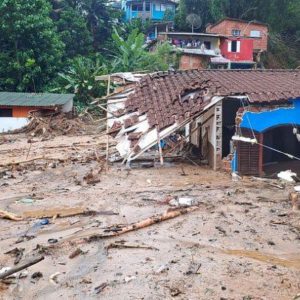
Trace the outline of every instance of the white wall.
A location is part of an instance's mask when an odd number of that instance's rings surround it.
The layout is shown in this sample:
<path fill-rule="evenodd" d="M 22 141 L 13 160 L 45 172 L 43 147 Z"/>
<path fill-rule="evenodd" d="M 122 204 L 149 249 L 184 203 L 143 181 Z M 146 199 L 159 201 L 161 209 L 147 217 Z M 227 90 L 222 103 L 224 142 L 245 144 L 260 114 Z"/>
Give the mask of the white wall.
<path fill-rule="evenodd" d="M 66 104 L 64 104 L 62 108 L 62 112 L 66 113 L 72 111 L 73 107 L 73 99 L 69 100 Z"/>
<path fill-rule="evenodd" d="M 5 117 L 0 117 L 0 132 L 5 132 L 13 130 L 22 128 L 23 127 L 29 123 L 29 119 L 27 118 L 23 118 Z"/>

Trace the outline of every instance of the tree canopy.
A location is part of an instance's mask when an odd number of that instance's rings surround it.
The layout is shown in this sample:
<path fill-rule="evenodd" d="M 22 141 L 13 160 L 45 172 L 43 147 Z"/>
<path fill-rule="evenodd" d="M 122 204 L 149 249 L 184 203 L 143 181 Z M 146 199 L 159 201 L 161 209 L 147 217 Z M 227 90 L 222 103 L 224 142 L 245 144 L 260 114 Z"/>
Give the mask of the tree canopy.
<path fill-rule="evenodd" d="M 125 24 L 121 11 L 114 6 L 110 0 L 0 0 L 0 91 L 11 91 L 40 92 L 55 90 L 80 92 L 79 102 L 88 103 L 92 97 L 104 89 L 92 81 L 92 77 L 97 73 L 125 71 L 146 71 L 165 70 L 176 65 L 176 57 L 169 45 L 165 44 L 158 47 L 156 51 L 150 53 L 145 45 L 145 34 L 150 28 L 150 22 L 143 22 L 139 20 Z M 265 58 L 265 67 L 292 68 L 300 65 L 300 0 L 180 0 L 175 17 L 175 25 L 177 30 L 191 30 L 191 15 L 193 20 L 202 20 L 193 24 L 195 31 L 204 31 L 206 25 L 217 21 L 225 17 L 240 18 L 248 21 L 256 20 L 268 23 L 270 27 L 270 50 Z M 168 11 L 164 20 L 169 20 L 172 16 Z"/>
<path fill-rule="evenodd" d="M 63 52 L 64 46 L 58 35 L 53 21 L 50 17 L 51 5 L 45 0 L 2 0 L 0 4 L 0 89 L 4 89 L 10 91 L 41 91 L 43 87 L 55 74 L 59 68 Z"/>

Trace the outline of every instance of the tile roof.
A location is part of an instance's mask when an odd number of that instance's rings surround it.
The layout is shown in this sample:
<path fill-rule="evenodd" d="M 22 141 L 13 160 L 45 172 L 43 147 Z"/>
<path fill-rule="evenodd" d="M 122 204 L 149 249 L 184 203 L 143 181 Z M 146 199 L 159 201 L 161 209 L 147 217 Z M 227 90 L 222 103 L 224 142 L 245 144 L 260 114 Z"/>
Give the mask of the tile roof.
<path fill-rule="evenodd" d="M 260 21 L 254 20 L 250 21 L 234 18 L 224 17 L 226 18 L 224 18 L 213 24 L 208 24 L 211 25 L 211 29 L 212 28 L 225 21 L 232 21 L 236 22 L 249 24 L 249 23 L 253 24 L 262 25 L 268 27 L 268 24 L 266 23 L 264 23 Z"/>
<path fill-rule="evenodd" d="M 248 96 L 250 102 L 255 103 L 264 103 L 278 101 L 286 101 L 300 97 L 300 70 L 188 70 L 190 71 L 166 72 L 160 72 L 150 75 L 144 76 L 137 85 L 134 92 L 128 98 L 125 104 L 126 113 L 137 112 L 140 116 L 146 113 L 150 128 L 157 126 L 160 130 L 171 125 L 182 121 L 195 115 L 199 115 L 203 109 L 211 100 L 213 96 L 226 96 L 243 95 Z M 127 123 L 132 123 L 132 120 Z"/>
<path fill-rule="evenodd" d="M 63 105 L 74 98 L 74 94 L 59 94 L 45 93 L 41 94 L 27 93 L 0 92 L 0 105 L 5 106 L 19 106 L 42 107 L 47 107 L 59 105 Z"/>

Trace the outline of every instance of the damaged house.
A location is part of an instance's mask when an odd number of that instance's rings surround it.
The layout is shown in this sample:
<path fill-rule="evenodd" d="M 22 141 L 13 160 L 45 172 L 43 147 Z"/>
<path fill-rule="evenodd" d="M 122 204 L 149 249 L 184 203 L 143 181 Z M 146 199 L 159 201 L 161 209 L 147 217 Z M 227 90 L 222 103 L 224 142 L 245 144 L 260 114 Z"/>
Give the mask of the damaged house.
<path fill-rule="evenodd" d="M 58 111 L 66 113 L 72 111 L 73 107 L 73 102 L 74 94 L 61 94 L 39 93 L 24 93 L 4 92 L 0 92 L 0 132 L 4 132 L 21 128 L 29 123 L 29 117 L 31 112 L 36 111 Z"/>
<path fill-rule="evenodd" d="M 123 162 L 129 163 L 138 158 L 148 150 L 155 146 L 159 150 L 161 163 L 163 163 L 163 142 L 168 140 L 178 132 L 183 132 L 184 139 L 198 149 L 199 158 L 206 161 L 214 170 L 223 169 L 243 175 L 253 175 L 260 176 L 284 169 L 300 168 L 300 70 L 190 70 L 189 71 L 163 72 L 152 74 L 134 76 L 130 74 L 116 74 L 111 76 L 112 82 L 116 79 L 122 77 L 122 81 L 125 85 L 117 93 L 111 94 L 108 98 L 108 131 L 117 141 L 117 149 Z M 171 138 L 174 147 L 182 141 Z"/>

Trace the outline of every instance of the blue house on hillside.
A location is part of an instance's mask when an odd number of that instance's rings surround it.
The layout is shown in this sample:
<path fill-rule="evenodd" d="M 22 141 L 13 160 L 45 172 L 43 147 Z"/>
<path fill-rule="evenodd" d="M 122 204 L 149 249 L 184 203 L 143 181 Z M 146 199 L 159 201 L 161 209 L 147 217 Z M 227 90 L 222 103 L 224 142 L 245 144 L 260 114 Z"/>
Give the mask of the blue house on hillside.
<path fill-rule="evenodd" d="M 126 17 L 126 21 L 131 21 L 131 20 L 139 18 L 143 20 L 150 20 L 155 22 L 164 21 L 172 21 L 174 20 L 176 4 L 174 1 L 166 0 L 122 0 L 122 8 L 125 13 Z"/>

